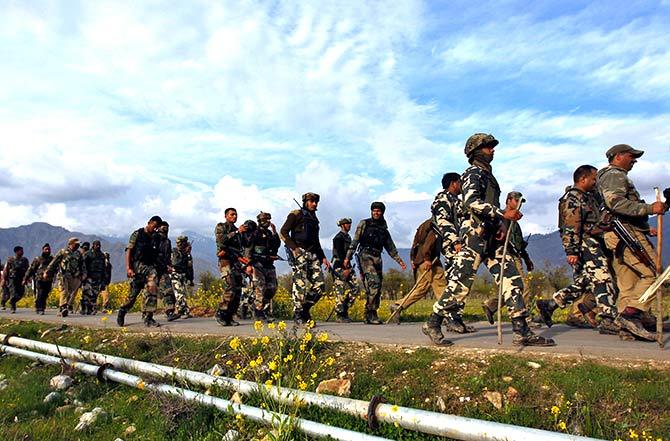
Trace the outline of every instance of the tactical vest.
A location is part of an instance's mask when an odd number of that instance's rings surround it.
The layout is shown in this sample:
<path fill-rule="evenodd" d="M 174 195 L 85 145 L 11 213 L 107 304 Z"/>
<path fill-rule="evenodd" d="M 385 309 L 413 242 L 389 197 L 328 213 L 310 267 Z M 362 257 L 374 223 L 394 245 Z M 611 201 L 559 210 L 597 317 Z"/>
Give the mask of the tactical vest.
<path fill-rule="evenodd" d="M 152 236 L 145 231 L 143 227 L 137 230 L 137 235 L 135 245 L 133 249 L 133 263 L 142 263 L 148 265 L 156 265 L 157 251 L 155 247 L 155 242 Z"/>
<path fill-rule="evenodd" d="M 171 241 L 167 237 L 163 237 L 161 234 L 156 234 L 155 239 L 155 245 L 157 256 L 156 262 L 158 270 L 163 272 L 167 271 L 167 267 L 171 264 L 171 250 L 172 252 Z"/>
<path fill-rule="evenodd" d="M 310 213 L 309 211 L 303 208 L 300 211 L 302 221 L 302 225 L 299 226 L 292 231 L 291 232 L 291 238 L 302 248 L 308 249 L 319 242 L 319 222 L 315 214 Z"/>
<path fill-rule="evenodd" d="M 104 254 L 99 251 L 91 250 L 85 254 L 85 259 L 87 276 L 92 279 L 101 280 L 105 278 L 106 272 L 106 263 Z"/>
<path fill-rule="evenodd" d="M 580 221 L 582 228 L 579 233 L 580 239 L 592 232 L 592 231 L 600 221 L 600 214 L 599 209 L 593 195 L 586 193 L 584 193 L 570 186 L 566 191 L 564 195 L 559 199 L 558 210 L 559 215 L 558 226 L 561 237 L 563 236 L 565 226 L 562 214 L 565 209 L 565 205 L 568 203 L 570 194 L 574 192 L 578 195 L 577 197 L 581 202 L 580 217 Z"/>
<path fill-rule="evenodd" d="M 365 222 L 365 227 L 359 239 L 360 246 L 368 251 L 372 251 L 375 253 L 381 254 L 383 248 L 387 241 L 388 231 L 384 223 L 371 221 L 373 220 L 368 218 Z"/>
<path fill-rule="evenodd" d="M 82 261 L 83 257 L 79 251 L 72 251 L 68 249 L 65 254 L 60 263 L 60 269 L 62 274 L 75 277 L 81 275 Z"/>
<path fill-rule="evenodd" d="M 189 262 L 190 261 L 188 253 L 182 251 L 177 248 L 173 248 L 173 253 L 174 257 L 172 261 L 173 265 L 172 265 L 175 272 L 181 274 L 185 274 L 188 272 Z"/>

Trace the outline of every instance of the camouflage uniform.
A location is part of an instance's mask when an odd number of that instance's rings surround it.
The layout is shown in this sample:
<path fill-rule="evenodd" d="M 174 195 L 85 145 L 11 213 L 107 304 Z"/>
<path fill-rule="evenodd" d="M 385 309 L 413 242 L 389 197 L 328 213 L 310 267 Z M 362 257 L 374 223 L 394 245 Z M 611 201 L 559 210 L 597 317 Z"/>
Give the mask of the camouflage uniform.
<path fill-rule="evenodd" d="M 131 234 L 128 244 L 126 249 L 131 251 L 131 263 L 135 274 L 131 281 L 130 288 L 130 292 L 127 300 L 120 308 L 119 313 L 125 315 L 133 306 L 141 292 L 143 296 L 142 313 L 145 319 L 152 318 L 157 306 L 157 255 L 156 244 L 152 235 L 146 232 L 145 228 L 140 228 Z"/>
<path fill-rule="evenodd" d="M 366 293 L 366 314 L 376 314 L 380 304 L 383 277 L 382 252 L 384 248 L 397 263 L 402 264 L 402 260 L 399 255 L 393 240 L 388 230 L 387 222 L 382 218 L 378 220 L 369 218 L 360 222 L 357 228 L 347 254 L 347 259 L 350 260 L 357 251 L 360 270 L 363 274 L 364 286 Z"/>
<path fill-rule="evenodd" d="M 304 321 L 311 319 L 309 311 L 314 304 L 320 299 L 324 292 L 325 282 L 324 276 L 321 270 L 321 263 L 325 257 L 319 239 L 319 221 L 315 212 L 311 212 L 305 208 L 291 211 L 280 230 L 280 236 L 288 249 L 287 255 L 293 268 L 293 277 L 292 296 L 294 307 L 294 318 Z M 298 256 L 294 257 L 293 251 L 299 250 Z"/>
<path fill-rule="evenodd" d="M 598 172 L 597 187 L 608 210 L 622 222 L 652 258 L 657 254 L 646 236 L 649 232 L 648 215 L 652 214 L 651 205 L 642 200 L 632 181 L 628 178 L 627 171 L 613 165 L 609 165 Z M 628 306 L 643 311 L 649 311 L 655 295 L 642 304 L 637 300 L 654 281 L 656 276 L 653 270 L 638 260 L 628 248 L 624 248 L 614 232 L 605 232 L 605 245 L 614 253 L 613 266 L 619 291 L 617 306 L 619 313 L 623 312 Z"/>
<path fill-rule="evenodd" d="M 165 311 L 168 316 L 172 314 L 175 308 L 175 294 L 173 290 L 170 274 L 171 266 L 172 247 L 170 239 L 164 233 L 156 232 L 153 239 L 156 241 L 157 259 L 156 269 L 157 273 L 158 298 L 161 299 L 165 307 Z"/>
<path fill-rule="evenodd" d="M 83 257 L 79 250 L 72 250 L 67 247 L 57 253 L 47 268 L 47 274 L 49 278 L 58 271 L 60 276 L 61 284 L 61 293 L 59 303 L 61 313 L 72 308 L 75 295 L 81 284 L 82 279 L 86 278 L 86 270 Z"/>
<path fill-rule="evenodd" d="M 243 277 L 242 270 L 239 263 L 238 258 L 242 256 L 244 247 L 241 234 L 233 223 L 229 222 L 217 224 L 215 230 L 217 253 L 224 252 L 224 256 L 219 258 L 219 265 L 223 288 L 222 296 L 219 305 L 219 309 L 217 313 L 223 321 L 230 322 L 234 313 L 236 312 L 239 306 L 243 281 Z"/>
<path fill-rule="evenodd" d="M 446 273 L 450 267 L 456 254 L 455 252 L 454 245 L 461 243 L 460 236 L 461 223 L 465 213 L 464 212 L 463 203 L 460 197 L 451 193 L 445 189 L 439 192 L 436 196 L 431 206 L 432 221 L 437 230 L 442 242 L 442 254 L 444 255 L 446 263 Z"/>
<path fill-rule="evenodd" d="M 108 257 L 108 253 L 105 253 L 105 278 L 104 285 L 100 293 L 100 297 L 102 298 L 102 308 L 106 310 L 110 309 L 109 286 L 111 283 L 113 267 L 110 261 L 110 257 Z"/>
<path fill-rule="evenodd" d="M 190 310 L 186 298 L 188 294 L 189 286 L 193 287 L 194 276 L 192 254 L 185 249 L 179 249 L 182 242 L 188 243 L 188 239 L 182 236 L 177 238 L 177 247 L 173 248 L 171 262 L 173 271 L 170 275 L 173 290 L 176 297 L 176 304 L 177 312 L 183 316 L 190 316 Z"/>
<path fill-rule="evenodd" d="M 12 311 L 16 311 L 16 303 L 25 295 L 24 277 L 29 268 L 30 264 L 27 258 L 23 257 L 19 258 L 15 256 L 10 256 L 7 261 L 4 272 L 5 276 L 5 283 L 7 284 L 10 304 Z"/>
<path fill-rule="evenodd" d="M 52 287 L 53 281 L 53 277 L 47 277 L 47 281 L 43 279 L 43 276 L 47 270 L 48 266 L 53 259 L 53 255 L 50 253 L 47 255 L 42 254 L 34 258 L 25 277 L 27 280 L 32 279 L 35 287 L 35 308 L 37 312 L 45 312 L 47 300 Z"/>
<path fill-rule="evenodd" d="M 616 317 L 617 312 L 614 306 L 615 297 L 614 284 L 610 274 L 608 260 L 603 250 L 604 245 L 602 236 L 603 232 L 599 225 L 601 209 L 595 195 L 591 193 L 586 193 L 572 186 L 559 201 L 559 230 L 565 251 L 567 256 L 580 256 L 577 264 L 573 266 L 573 284 L 557 292 L 552 297 L 561 309 L 574 302 L 588 292 L 593 293 L 596 301 L 602 310 L 601 315 L 612 318 Z"/>
<path fill-rule="evenodd" d="M 254 316 L 258 319 L 266 319 L 266 313 L 269 312 L 270 304 L 276 293 L 277 287 L 277 276 L 274 261 L 278 254 L 278 250 L 281 243 L 279 235 L 270 228 L 262 226 L 260 226 L 249 235 L 249 242 L 244 255 L 249 258 L 253 269 L 252 280 L 252 284 L 254 296 Z"/>
<path fill-rule="evenodd" d="M 99 249 L 94 247 L 84 254 L 84 261 L 87 277 L 83 282 L 82 293 L 81 306 L 83 314 L 89 314 L 94 313 L 97 307 L 97 300 L 99 293 L 103 290 L 106 283 L 106 272 L 105 263 L 106 261 L 104 253 Z"/>
<path fill-rule="evenodd" d="M 339 231 L 333 239 L 333 253 L 331 261 L 333 272 L 333 285 L 336 295 L 336 302 L 335 311 L 338 317 L 348 317 L 348 311 L 360 293 L 360 286 L 354 270 L 350 269 L 347 277 L 345 277 L 345 269 L 342 265 L 352 241 L 351 237 L 347 232 Z"/>

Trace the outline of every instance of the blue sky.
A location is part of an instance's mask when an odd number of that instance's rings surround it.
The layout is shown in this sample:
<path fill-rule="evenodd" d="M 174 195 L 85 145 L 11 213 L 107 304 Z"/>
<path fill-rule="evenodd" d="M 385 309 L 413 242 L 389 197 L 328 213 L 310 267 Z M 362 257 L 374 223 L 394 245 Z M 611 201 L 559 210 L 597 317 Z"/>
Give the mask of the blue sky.
<path fill-rule="evenodd" d="M 186 2 L 24 2 L 0 0 L 0 55 L 4 62 L 0 74 L 0 226 L 5 227 L 41 220 L 81 231 L 125 235 L 156 212 L 168 219 L 175 230 L 193 230 L 210 235 L 224 208 L 236 205 L 244 218 L 270 210 L 279 224 L 302 192 L 322 193 L 320 212 L 324 240 L 335 232 L 337 217 L 364 218 L 373 199 L 387 201 L 389 222 L 399 244 L 407 246 L 417 225 L 428 216 L 428 208 L 444 171 L 462 171 L 467 165 L 461 149 L 472 132 L 493 133 L 501 142 L 494 166 L 504 191 L 519 190 L 529 199 L 522 226 L 531 233 L 555 230 L 557 202 L 575 167 L 586 162 L 602 167 L 606 148 L 617 143 L 628 143 L 648 151 L 631 175 L 646 196 L 654 185 L 667 186 L 670 157 L 670 48 L 668 41 L 670 2 L 474 2 Z"/>

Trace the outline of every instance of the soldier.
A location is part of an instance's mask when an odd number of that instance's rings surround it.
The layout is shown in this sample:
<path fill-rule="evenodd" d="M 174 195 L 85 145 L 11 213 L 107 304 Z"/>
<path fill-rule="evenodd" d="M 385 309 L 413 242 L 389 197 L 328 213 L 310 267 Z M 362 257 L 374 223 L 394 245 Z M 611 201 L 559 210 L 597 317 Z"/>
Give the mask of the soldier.
<path fill-rule="evenodd" d="M 8 289 L 11 313 L 16 313 L 16 303 L 22 298 L 25 293 L 24 277 L 29 268 L 30 264 L 27 258 L 24 257 L 24 251 L 22 246 L 15 246 L 13 250 L 15 255 L 9 257 L 3 271 L 3 281 L 6 285 Z M 5 301 L 3 297 L 3 308 L 6 300 Z"/>
<path fill-rule="evenodd" d="M 109 286 L 111 282 L 113 267 L 111 263 L 110 253 L 105 252 L 105 278 L 104 285 L 100 293 L 100 297 L 102 298 L 102 309 L 106 311 L 111 310 L 109 295 Z"/>
<path fill-rule="evenodd" d="M 400 323 L 400 313 L 425 296 L 431 288 L 436 296 L 442 294 L 446 287 L 445 272 L 440 259 L 440 253 L 446 248 L 442 248 L 442 242 L 433 223 L 433 218 L 426 220 L 417 228 L 410 253 L 411 264 L 416 282 L 411 291 L 402 299 L 397 301 L 389 307 L 396 323 Z M 453 252 L 453 247 L 448 247 L 449 252 Z"/>
<path fill-rule="evenodd" d="M 403 271 L 407 268 L 398 253 L 396 247 L 388 230 L 387 224 L 384 218 L 385 206 L 382 202 L 372 202 L 371 207 L 371 217 L 360 222 L 357 227 L 355 234 L 344 261 L 344 267 L 349 269 L 351 257 L 356 253 L 358 257 L 359 269 L 363 273 L 364 287 L 366 291 L 365 323 L 375 325 L 383 324 L 376 313 L 380 305 L 383 271 L 381 253 L 385 249 L 392 258 L 399 264 Z"/>
<path fill-rule="evenodd" d="M 83 255 L 86 272 L 86 277 L 83 282 L 81 305 L 82 314 L 87 315 L 95 314 L 97 311 L 97 299 L 99 294 L 105 285 L 106 279 L 105 255 L 101 250 L 101 244 L 99 240 L 94 240 L 91 249 Z"/>
<path fill-rule="evenodd" d="M 24 279 L 24 285 L 28 283 L 28 281 L 32 279 L 35 287 L 35 310 L 37 314 L 44 315 L 48 296 L 52 288 L 53 281 L 53 277 L 49 277 L 45 280 L 41 277 L 46 271 L 53 258 L 53 257 L 49 243 L 43 245 L 41 255 L 34 258 Z"/>
<path fill-rule="evenodd" d="M 160 327 L 159 323 L 154 320 L 153 315 L 156 309 L 157 301 L 157 267 L 158 252 L 153 235 L 162 222 L 160 216 L 154 216 L 149 219 L 146 226 L 135 231 L 131 235 L 127 244 L 125 260 L 127 277 L 131 279 L 129 296 L 124 304 L 120 308 L 117 315 L 117 324 L 121 327 L 125 326 L 125 317 L 127 313 L 134 305 L 139 293 L 143 293 L 142 314 L 144 324 L 148 327 Z"/>
<path fill-rule="evenodd" d="M 179 314 L 175 312 L 175 295 L 172 286 L 170 275 L 172 268 L 171 264 L 172 252 L 171 242 L 169 238 L 169 223 L 163 220 L 154 235 L 155 245 L 157 252 L 157 262 L 156 266 L 157 276 L 158 298 L 162 300 L 164 304 L 167 321 L 170 322 L 180 318 Z"/>
<path fill-rule="evenodd" d="M 217 223 L 215 230 L 216 242 L 223 289 L 222 297 L 214 319 L 222 326 L 236 326 L 240 325 L 232 318 L 239 306 L 243 279 L 243 272 L 248 263 L 243 257 L 244 246 L 242 236 L 248 228 L 244 223 L 239 229 L 234 225 L 237 220 L 237 211 L 233 208 L 227 208 L 224 213 L 227 222 Z"/>
<path fill-rule="evenodd" d="M 67 247 L 60 250 L 53 259 L 42 276 L 43 280 L 47 280 L 53 277 L 56 272 L 59 272 L 61 283 L 61 293 L 59 301 L 60 310 L 59 315 L 66 318 L 72 309 L 72 305 L 77 291 L 81 285 L 82 280 L 86 278 L 86 269 L 84 263 L 83 257 L 79 250 L 79 239 L 75 237 L 68 239 Z"/>
<path fill-rule="evenodd" d="M 333 237 L 333 253 L 331 261 L 333 272 L 333 284 L 336 295 L 336 304 L 335 309 L 337 322 L 342 323 L 351 323 L 348 313 L 349 309 L 353 304 L 360 293 L 360 287 L 353 268 L 345 268 L 343 264 L 352 241 L 349 232 L 353 221 L 349 218 L 342 218 L 337 223 L 341 230 Z"/>
<path fill-rule="evenodd" d="M 257 216 L 258 226 L 250 235 L 245 255 L 250 260 L 251 266 L 246 270 L 251 273 L 254 292 L 254 319 L 264 321 L 271 321 L 272 317 L 268 317 L 271 302 L 277 291 L 277 276 L 274 261 L 278 259 L 278 250 L 281 242 L 275 226 L 271 221 L 271 213 L 260 212 Z"/>
<path fill-rule="evenodd" d="M 472 331 L 463 323 L 462 316 L 465 300 L 471 288 L 477 270 L 482 262 L 496 280 L 502 272 L 504 277 L 503 284 L 503 294 L 512 322 L 514 335 L 513 344 L 520 345 L 547 346 L 556 344 L 552 340 L 535 335 L 528 326 L 526 320 L 527 311 L 522 296 L 523 284 L 511 256 L 507 255 L 503 262 L 503 244 L 505 232 L 503 220 L 518 221 L 523 215 L 515 208 L 501 210 L 499 204 L 500 188 L 492 172 L 491 164 L 498 141 L 491 135 L 476 133 L 468 139 L 465 146 L 465 153 L 471 166 L 465 171 L 461 178 L 466 213 L 461 227 L 461 237 L 464 241 L 461 251 L 456 255 L 447 279 L 447 287 L 441 297 L 434 305 L 433 312 L 422 330 L 435 344 L 450 345 L 450 341 L 444 339 L 440 326 L 444 318 L 449 329 L 457 330 L 462 333 Z"/>
<path fill-rule="evenodd" d="M 619 334 L 619 322 L 627 320 L 623 318 L 615 320 L 617 313 L 614 303 L 615 299 L 614 283 L 609 271 L 608 260 L 604 253 L 603 230 L 600 220 L 601 208 L 593 192 L 596 184 L 596 168 L 590 165 L 582 165 L 576 169 L 573 175 L 574 186 L 568 188 L 559 201 L 559 229 L 568 262 L 573 268 L 573 284 L 555 293 L 552 300 L 538 300 L 537 305 L 543 322 L 551 328 L 553 312 L 558 308 L 565 308 L 589 292 L 593 293 L 597 303 L 601 308 L 600 334 Z"/>
<path fill-rule="evenodd" d="M 191 245 L 188 241 L 188 236 L 179 236 L 176 240 L 176 246 L 172 251 L 172 256 L 171 263 L 173 271 L 170 275 L 172 286 L 176 299 L 177 314 L 186 319 L 192 317 L 186 298 L 188 294 L 188 290 L 194 286 L 194 278 L 193 263 L 191 253 Z"/>
<path fill-rule="evenodd" d="M 302 209 L 291 211 L 280 230 L 280 237 L 284 242 L 287 248 L 287 255 L 293 268 L 293 277 L 292 296 L 294 307 L 294 320 L 296 324 L 306 323 L 311 320 L 310 310 L 323 294 L 325 282 L 321 267 L 322 263 L 329 270 L 330 265 L 322 249 L 319 239 L 319 222 L 316 213 L 320 198 L 318 194 L 308 192 L 302 196 Z"/>
<path fill-rule="evenodd" d="M 505 221 L 505 227 L 509 229 L 511 224 L 510 237 L 508 247 L 508 252 L 513 259 L 518 273 L 522 277 L 523 285 L 523 294 L 524 303 L 529 311 L 529 317 L 532 303 L 528 273 L 533 271 L 534 265 L 527 251 L 527 242 L 524 240 L 522 231 L 519 222 L 510 223 L 509 221 Z M 492 297 L 484 302 L 482 306 L 488 321 L 491 325 L 495 323 L 494 316 L 498 309 L 498 301 L 497 297 Z M 525 201 L 522 197 L 521 193 L 514 191 L 507 194 L 506 205 L 506 210 L 510 210 L 512 206 L 517 206 L 520 200 Z M 524 263 L 526 267 L 526 271 L 524 271 Z"/>
<path fill-rule="evenodd" d="M 461 193 L 461 189 L 460 174 L 451 172 L 442 176 L 442 184 L 443 190 L 437 194 L 431 206 L 432 221 L 437 231 L 441 242 L 442 252 L 445 258 L 447 271 L 451 267 L 455 254 L 461 251 L 462 243 L 460 236 L 460 231 L 461 225 L 464 215 L 463 203 L 460 197 Z"/>
<path fill-rule="evenodd" d="M 5 308 L 6 303 L 9 299 L 9 292 L 8 288 L 4 282 L 3 274 L 4 270 L 4 265 L 3 267 L 2 262 L 0 259 L 0 288 L 2 292 L 1 299 L 0 298 L 1 306 L 1 310 L 6 310 L 6 306 Z"/>
<path fill-rule="evenodd" d="M 656 236 L 657 232 L 655 228 L 649 228 L 648 215 L 662 215 L 668 210 L 664 202 L 655 202 L 649 205 L 642 199 L 627 174 L 644 152 L 623 143 L 612 147 L 605 153 L 610 164 L 597 173 L 597 187 L 603 199 L 605 206 L 611 215 L 618 219 L 646 252 L 650 256 L 655 256 L 655 251 L 647 236 Z M 613 231 L 607 231 L 604 236 L 606 246 L 615 254 L 612 263 L 619 292 L 617 303 L 619 315 L 617 322 L 625 330 L 640 338 L 653 341 L 655 337 L 653 333 L 643 332 L 645 323 L 650 321 L 649 311 L 655 296 L 650 297 L 645 303 L 639 302 L 639 298 L 654 281 L 656 276 L 655 270 L 638 259 Z"/>
<path fill-rule="evenodd" d="M 86 254 L 90 249 L 91 248 L 91 244 L 87 241 L 86 241 L 82 243 L 79 249 L 79 251 L 82 255 L 82 256 Z"/>

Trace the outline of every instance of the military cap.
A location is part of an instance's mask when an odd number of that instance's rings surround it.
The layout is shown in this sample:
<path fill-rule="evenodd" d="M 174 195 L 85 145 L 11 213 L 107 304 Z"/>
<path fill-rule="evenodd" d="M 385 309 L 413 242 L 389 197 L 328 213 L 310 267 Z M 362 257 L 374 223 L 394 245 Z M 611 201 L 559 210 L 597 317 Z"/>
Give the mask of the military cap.
<path fill-rule="evenodd" d="M 525 197 L 524 199 L 522 195 L 520 192 L 516 191 L 512 191 L 507 194 L 507 200 L 512 199 L 516 200 L 520 200 L 522 202 L 526 202 Z"/>
<path fill-rule="evenodd" d="M 635 149 L 629 145 L 625 144 L 620 144 L 612 146 L 606 153 L 606 156 L 608 159 L 614 157 L 616 154 L 629 152 L 636 158 L 641 157 L 644 153 L 644 151 Z"/>
<path fill-rule="evenodd" d="M 341 226 L 345 224 L 350 224 L 352 223 L 352 219 L 350 218 L 342 218 L 337 222 L 337 226 Z"/>
<path fill-rule="evenodd" d="M 318 203 L 320 200 L 320 196 L 317 194 L 312 192 L 308 192 L 304 194 L 303 193 L 302 199 L 303 203 L 308 202 L 306 201 L 311 200 Z"/>
<path fill-rule="evenodd" d="M 188 237 L 183 235 L 177 237 L 176 242 L 178 244 L 184 243 L 188 243 Z"/>
<path fill-rule="evenodd" d="M 385 204 L 379 201 L 375 201 L 374 203 L 373 201 L 370 207 L 370 210 L 379 209 L 384 213 L 386 209 Z"/>
<path fill-rule="evenodd" d="M 79 243 L 79 239 L 75 237 L 71 237 L 73 238 L 68 239 L 68 246 Z"/>
<path fill-rule="evenodd" d="M 269 220 L 270 218 L 271 220 L 271 214 L 266 212 L 261 211 L 257 216 L 257 220 L 260 221 L 263 219 Z"/>
<path fill-rule="evenodd" d="M 492 134 L 476 133 L 469 137 L 466 143 L 464 151 L 466 156 L 470 156 L 474 151 L 480 148 L 487 147 L 494 147 L 499 144 L 499 141 L 494 138 Z"/>

